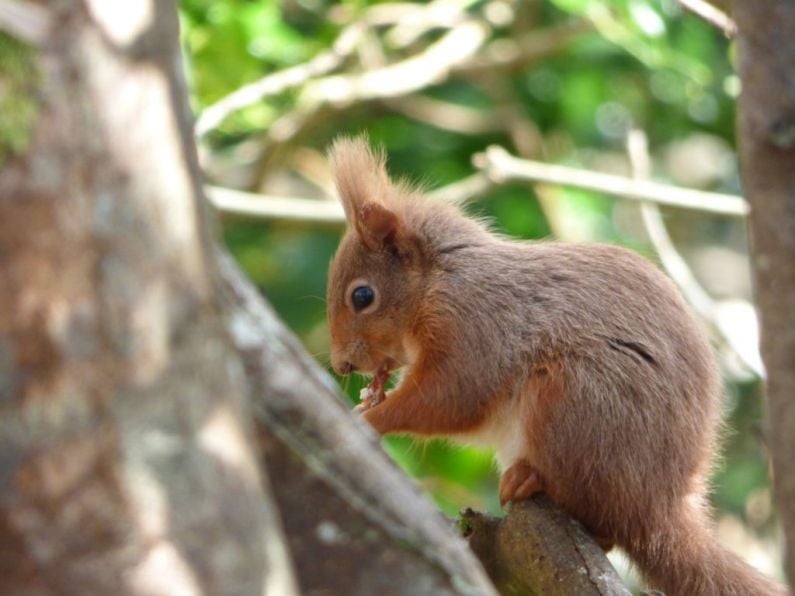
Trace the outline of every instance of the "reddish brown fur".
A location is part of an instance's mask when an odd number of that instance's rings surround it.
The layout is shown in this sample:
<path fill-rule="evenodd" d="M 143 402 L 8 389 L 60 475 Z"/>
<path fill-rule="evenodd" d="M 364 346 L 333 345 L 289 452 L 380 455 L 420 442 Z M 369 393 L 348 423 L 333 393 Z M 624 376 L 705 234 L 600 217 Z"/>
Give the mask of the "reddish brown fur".
<path fill-rule="evenodd" d="M 363 139 L 342 139 L 333 144 L 331 157 L 337 184 L 350 226 L 329 271 L 328 302 L 333 366 L 342 371 L 348 362 L 361 372 L 373 372 L 381 366 L 407 368 L 401 382 L 383 402 L 363 412 L 378 432 L 450 437 L 493 445 L 503 471 L 518 463 L 537 471 L 549 496 L 585 524 L 604 543 L 614 542 L 626 550 L 655 586 L 674 594 L 769 594 L 785 592 L 717 544 L 711 534 L 705 494 L 720 420 L 720 386 L 714 359 L 701 328 L 670 281 L 639 255 L 611 246 L 513 242 L 498 237 L 450 205 L 425 200 L 410 187 L 389 182 L 383 156 L 373 154 Z M 370 311 L 354 312 L 347 295 L 354 280 L 364 280 L 377 292 L 377 305 Z"/>

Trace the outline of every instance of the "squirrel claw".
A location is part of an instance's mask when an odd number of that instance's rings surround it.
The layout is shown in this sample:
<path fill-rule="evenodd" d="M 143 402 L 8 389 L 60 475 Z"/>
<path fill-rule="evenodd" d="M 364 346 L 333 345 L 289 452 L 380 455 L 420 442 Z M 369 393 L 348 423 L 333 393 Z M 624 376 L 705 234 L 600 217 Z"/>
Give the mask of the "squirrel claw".
<path fill-rule="evenodd" d="M 543 483 L 539 474 L 535 468 L 526 461 L 518 461 L 508 468 L 501 476 L 500 481 L 499 493 L 501 506 L 505 506 L 509 502 L 514 502 L 527 499 L 534 494 L 543 490 Z"/>

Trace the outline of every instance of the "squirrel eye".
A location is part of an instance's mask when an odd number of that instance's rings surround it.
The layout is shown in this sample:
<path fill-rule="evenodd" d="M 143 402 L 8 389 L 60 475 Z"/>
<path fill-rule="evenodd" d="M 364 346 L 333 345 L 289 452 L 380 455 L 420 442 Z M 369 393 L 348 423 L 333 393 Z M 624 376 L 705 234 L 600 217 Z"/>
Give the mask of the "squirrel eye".
<path fill-rule="evenodd" d="M 374 290 L 369 286 L 363 285 L 355 288 L 352 293 L 351 296 L 352 305 L 357 312 L 364 309 L 374 302 L 375 294 Z"/>

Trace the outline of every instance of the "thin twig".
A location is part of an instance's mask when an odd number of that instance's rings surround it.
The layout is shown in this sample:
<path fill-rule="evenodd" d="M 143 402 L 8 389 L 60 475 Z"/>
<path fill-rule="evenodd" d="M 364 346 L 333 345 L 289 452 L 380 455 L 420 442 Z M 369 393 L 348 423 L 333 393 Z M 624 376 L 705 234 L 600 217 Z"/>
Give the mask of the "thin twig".
<path fill-rule="evenodd" d="M 717 7 L 710 3 L 704 0 L 678 0 L 678 3 L 687 10 L 698 16 L 710 24 L 719 29 L 728 37 L 733 37 L 737 32 L 737 27 L 734 21 L 730 17 Z"/>
<path fill-rule="evenodd" d="M 493 40 L 472 59 L 457 66 L 453 71 L 456 76 L 478 77 L 485 73 L 492 73 L 498 70 L 502 72 L 522 69 L 547 57 L 558 53 L 587 33 L 594 31 L 593 23 L 585 20 L 573 20 L 538 30 L 525 32 L 512 39 L 500 38 Z"/>
<path fill-rule="evenodd" d="M 486 40 L 489 32 L 484 24 L 476 20 L 470 20 L 461 23 L 418 54 L 399 62 L 377 69 L 353 75 L 349 74 L 329 76 L 309 83 L 303 93 L 305 100 L 312 104 L 321 105 L 327 103 L 337 106 L 345 106 L 354 101 L 364 101 L 372 99 L 394 97 L 407 94 L 445 80 L 453 67 L 470 59 Z"/>
<path fill-rule="evenodd" d="M 198 119 L 195 128 L 195 135 L 200 138 L 219 125 L 232 113 L 257 102 L 267 97 L 301 85 L 312 78 L 327 74 L 342 64 L 344 60 L 354 49 L 364 30 L 363 23 L 354 23 L 343 31 L 333 44 L 330 51 L 322 53 L 308 62 L 272 74 L 236 90 L 204 110 Z"/>
<path fill-rule="evenodd" d="M 435 200 L 444 201 L 456 204 L 462 204 L 477 199 L 481 197 L 494 187 L 494 182 L 482 173 L 477 173 L 468 177 L 442 187 L 428 193 L 428 198 Z"/>
<path fill-rule="evenodd" d="M 435 28 L 453 28 L 467 16 L 467 9 L 478 0 L 434 0 L 425 4 L 421 10 L 416 10 L 411 14 L 399 19 L 394 20 L 394 25 L 383 36 L 385 43 L 394 49 L 404 49 L 416 42 L 429 31 Z"/>
<path fill-rule="evenodd" d="M 741 217 L 747 213 L 747 207 L 742 197 L 683 189 L 675 186 L 598 173 L 585 170 L 551 165 L 512 157 L 500 147 L 490 147 L 485 154 L 479 154 L 474 160 L 481 172 L 428 193 L 430 198 L 458 203 L 466 202 L 484 194 L 493 186 L 512 180 L 526 180 L 585 189 L 629 199 Z M 308 223 L 344 223 L 342 208 L 334 201 L 299 198 L 273 197 L 220 187 L 208 186 L 207 193 L 212 203 L 222 212 L 261 218 L 300 221 Z"/>
<path fill-rule="evenodd" d="M 278 197 L 207 185 L 205 192 L 213 206 L 220 211 L 227 214 L 308 224 L 326 224 L 339 225 L 345 223 L 345 216 L 340 203 L 332 199 L 317 199 Z M 429 199 L 449 202 L 459 204 L 472 200 L 486 193 L 494 184 L 483 174 L 478 173 L 427 193 Z"/>
<path fill-rule="evenodd" d="M 390 108 L 410 118 L 440 129 L 449 130 L 458 134 L 479 135 L 496 132 L 502 128 L 491 113 L 481 110 L 427 96 L 417 95 L 410 95 L 405 97 L 385 100 L 384 103 Z"/>
<path fill-rule="evenodd" d="M 344 212 L 340 203 L 336 201 L 326 200 L 315 200 L 303 198 L 292 198 L 268 196 L 225 188 L 210 186 L 206 186 L 205 191 L 212 204 L 220 211 L 230 214 L 269 219 L 319 224 L 341 224 L 345 222 Z"/>
<path fill-rule="evenodd" d="M 742 217 L 748 214 L 748 206 L 742 197 L 687 189 L 649 181 L 634 180 L 625 177 L 519 159 L 510 155 L 506 150 L 498 146 L 491 146 L 483 153 L 475 156 L 474 163 L 497 183 L 514 180 L 541 182 L 599 192 L 631 200 L 645 200 L 665 205 L 717 213 L 730 216 Z"/>
<path fill-rule="evenodd" d="M 668 232 L 658 204 L 647 201 L 641 201 L 640 206 L 642 220 L 648 238 L 659 258 L 662 266 L 700 317 L 710 325 L 724 342 L 749 370 L 761 378 L 765 377 L 765 370 L 760 366 L 761 358 L 748 357 L 747 347 L 737 345 L 735 337 L 716 314 L 717 310 L 715 301 L 697 279 L 685 260 L 677 250 Z M 627 149 L 634 179 L 641 180 L 650 176 L 650 158 L 645 134 L 639 130 L 632 130 L 627 138 Z"/>
<path fill-rule="evenodd" d="M 687 263 L 677 250 L 668 232 L 658 205 L 647 201 L 640 201 L 640 207 L 642 219 L 647 237 L 659 256 L 661 264 L 685 295 L 688 301 L 703 318 L 710 319 L 714 310 L 714 301 L 708 293 L 700 284 Z M 627 138 L 627 150 L 633 177 L 637 180 L 646 180 L 650 175 L 650 161 L 645 135 L 639 130 L 632 130 Z"/>

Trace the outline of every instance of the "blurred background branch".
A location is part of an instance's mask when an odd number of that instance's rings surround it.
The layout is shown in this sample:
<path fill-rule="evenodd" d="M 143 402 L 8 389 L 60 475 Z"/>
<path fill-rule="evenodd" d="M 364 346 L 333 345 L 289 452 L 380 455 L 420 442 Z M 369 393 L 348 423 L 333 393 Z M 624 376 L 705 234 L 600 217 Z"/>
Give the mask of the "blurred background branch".
<path fill-rule="evenodd" d="M 341 226 L 345 220 L 341 204 L 335 201 L 318 200 L 297 198 L 267 196 L 236 190 L 218 187 L 209 186 L 205 189 L 208 197 L 216 209 L 224 213 L 271 219 L 309 222 L 315 224 L 333 223 Z"/>
<path fill-rule="evenodd" d="M 737 33 L 737 27 L 733 20 L 715 3 L 710 3 L 705 0 L 677 0 L 682 6 L 719 29 L 730 38 Z"/>
<path fill-rule="evenodd" d="M 503 182 L 522 180 L 567 186 L 598 192 L 630 200 L 636 200 L 739 217 L 746 215 L 748 210 L 747 206 L 741 197 L 686 189 L 652 182 L 642 179 L 635 179 L 562 166 L 552 165 L 515 158 L 501 147 L 491 146 L 483 153 L 475 156 L 475 165 L 487 173 L 489 177 L 496 181 Z"/>
<path fill-rule="evenodd" d="M 295 66 L 267 76 L 255 82 L 241 87 L 205 109 L 197 120 L 195 128 L 196 135 L 200 137 L 221 124 L 231 113 L 260 101 L 266 97 L 278 94 L 305 83 L 311 78 L 323 75 L 337 68 L 349 54 L 353 52 L 364 31 L 364 26 L 360 23 L 354 23 L 345 29 L 332 46 L 331 51 L 322 53 L 306 63 Z"/>
<path fill-rule="evenodd" d="M 710 325 L 713 332 L 740 358 L 744 365 L 757 376 L 764 378 L 764 368 L 756 345 L 740 341 L 726 320 L 718 316 L 719 307 L 699 282 L 686 261 L 678 252 L 667 230 L 662 212 L 657 204 L 651 201 L 641 200 L 640 207 L 641 216 L 646 233 L 659 258 L 661 264 L 671 278 L 675 282 L 697 314 Z M 641 131 L 634 128 L 627 137 L 627 150 L 634 178 L 642 181 L 650 176 L 651 160 L 648 150 L 647 136 Z"/>
<path fill-rule="evenodd" d="M 679 187 L 581 169 L 547 164 L 515 158 L 501 147 L 493 146 L 473 156 L 473 162 L 485 175 L 475 175 L 429 193 L 432 198 L 444 198 L 453 202 L 465 202 L 474 198 L 480 189 L 517 180 L 574 187 L 647 204 L 652 203 L 702 211 L 736 217 L 743 217 L 749 212 L 745 201 L 738 196 L 684 189 Z M 208 194 L 215 207 L 220 211 L 256 217 L 344 223 L 344 215 L 338 203 L 327 200 L 316 200 L 305 198 L 272 197 L 217 187 L 208 187 Z M 470 190 L 474 196 L 463 196 L 453 188 Z"/>

